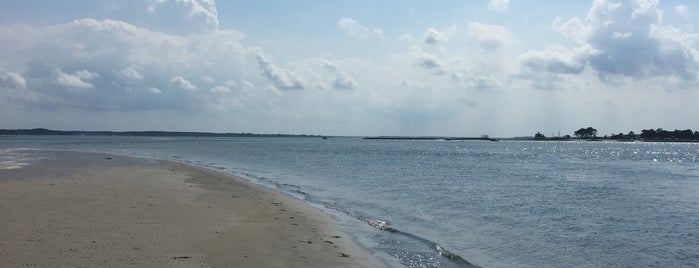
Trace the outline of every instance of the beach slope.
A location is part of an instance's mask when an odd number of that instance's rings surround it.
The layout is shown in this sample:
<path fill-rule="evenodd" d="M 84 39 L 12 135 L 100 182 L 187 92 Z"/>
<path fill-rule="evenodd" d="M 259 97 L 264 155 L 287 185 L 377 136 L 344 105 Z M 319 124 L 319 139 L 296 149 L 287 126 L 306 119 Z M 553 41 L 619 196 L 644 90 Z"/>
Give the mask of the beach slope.
<path fill-rule="evenodd" d="M 335 229 L 332 219 L 321 211 L 297 199 L 226 174 L 172 162 L 148 160 L 101 154 L 54 151 L 22 151 L 22 157 L 29 165 L 0 170 L 0 267 L 36 266 L 41 267 L 121 267 L 125 266 L 148 267 L 379 267 L 386 266 L 369 252 L 359 246 L 346 234 Z"/>

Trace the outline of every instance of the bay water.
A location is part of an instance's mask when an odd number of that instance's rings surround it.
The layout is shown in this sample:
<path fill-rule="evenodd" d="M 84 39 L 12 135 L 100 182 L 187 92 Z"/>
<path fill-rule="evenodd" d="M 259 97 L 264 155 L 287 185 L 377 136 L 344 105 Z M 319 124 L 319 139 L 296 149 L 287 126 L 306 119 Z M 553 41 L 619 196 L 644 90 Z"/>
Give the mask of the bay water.
<path fill-rule="evenodd" d="M 364 246 L 382 256 L 393 266 L 423 267 L 699 267 L 699 144 L 627 142 L 446 141 L 367 140 L 359 138 L 256 138 L 49 136 L 0 137 L 0 166 L 19 168 L 32 159 L 23 159 L 18 149 L 54 149 L 112 153 L 149 158 L 173 160 L 231 173 L 302 199 L 334 216 L 339 228 L 353 235 Z"/>

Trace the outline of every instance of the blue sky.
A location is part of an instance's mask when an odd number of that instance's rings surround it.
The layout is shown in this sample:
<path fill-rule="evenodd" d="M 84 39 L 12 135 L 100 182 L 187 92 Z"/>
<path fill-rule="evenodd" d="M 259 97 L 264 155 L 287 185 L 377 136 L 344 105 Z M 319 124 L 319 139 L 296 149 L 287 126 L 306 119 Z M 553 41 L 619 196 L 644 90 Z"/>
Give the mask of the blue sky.
<path fill-rule="evenodd" d="M 461 1 L 228 1 L 198 0 L 103 1 L 46 1 L 28 0 L 3 3 L 0 18 L 0 128 L 46 127 L 59 129 L 166 130 L 280 133 L 307 133 L 331 135 L 477 135 L 506 136 L 531 135 L 536 132 L 570 134 L 579 127 L 595 126 L 602 135 L 658 127 L 669 129 L 699 129 L 699 39 L 696 1 L 614 0 L 579 1 L 525 0 Z"/>

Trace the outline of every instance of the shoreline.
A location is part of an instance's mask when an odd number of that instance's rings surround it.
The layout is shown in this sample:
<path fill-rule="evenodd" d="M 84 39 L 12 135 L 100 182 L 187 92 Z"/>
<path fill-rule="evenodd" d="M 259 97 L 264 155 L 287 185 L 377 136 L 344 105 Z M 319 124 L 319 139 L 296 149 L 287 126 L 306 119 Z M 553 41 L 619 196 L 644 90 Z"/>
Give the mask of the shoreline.
<path fill-rule="evenodd" d="M 22 151 L 35 158 L 30 165 L 14 169 L 0 169 L 0 266 L 115 266 L 238 267 L 387 267 L 386 263 L 358 244 L 350 235 L 336 229 L 331 216 L 303 201 L 230 174 L 168 160 L 154 160 L 109 154 L 63 151 Z"/>

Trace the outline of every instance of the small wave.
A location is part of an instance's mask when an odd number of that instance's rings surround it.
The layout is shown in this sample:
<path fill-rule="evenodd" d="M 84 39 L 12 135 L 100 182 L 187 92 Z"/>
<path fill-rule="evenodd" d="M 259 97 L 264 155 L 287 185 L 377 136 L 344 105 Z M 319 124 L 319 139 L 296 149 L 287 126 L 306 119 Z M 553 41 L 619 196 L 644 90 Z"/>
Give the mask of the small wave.
<path fill-rule="evenodd" d="M 312 203 L 317 203 L 330 210 L 339 212 L 357 220 L 374 228 L 380 232 L 371 239 L 379 244 L 372 249 L 385 253 L 398 259 L 400 263 L 408 267 L 466 267 L 470 268 L 478 266 L 469 262 L 462 257 L 448 250 L 437 243 L 414 234 L 402 231 L 392 226 L 390 221 L 364 216 L 335 202 L 315 200 L 309 197 L 308 201 Z"/>
<path fill-rule="evenodd" d="M 311 197 L 308 193 L 301 190 L 301 187 L 295 185 L 283 183 L 278 183 L 276 186 L 279 190 L 295 195 L 300 199 L 311 202 Z"/>
<path fill-rule="evenodd" d="M 32 149 L 18 148 L 12 148 L 10 149 L 0 149 L 0 170 L 6 170 L 21 169 L 31 164 L 31 162 L 44 158 L 43 156 L 39 155 L 24 153 L 21 151 L 29 151 Z"/>
<path fill-rule="evenodd" d="M 170 156 L 172 160 L 202 167 L 223 170 L 252 182 L 284 192 L 310 203 L 318 204 L 327 209 L 339 212 L 366 224 L 380 231 L 371 238 L 379 244 L 373 249 L 383 252 L 398 259 L 400 263 L 408 267 L 480 267 L 469 262 L 460 256 L 449 251 L 439 244 L 411 233 L 402 231 L 392 226 L 389 221 L 362 216 L 355 212 L 336 203 L 314 199 L 310 194 L 302 190 L 300 186 L 281 182 L 275 179 L 255 174 L 246 170 L 234 168 L 227 168 L 212 164 L 204 165 L 199 161 L 190 161 L 177 156 Z"/>
<path fill-rule="evenodd" d="M 398 258 L 401 263 L 409 267 L 478 267 L 456 254 L 451 252 L 440 245 L 434 242 L 411 233 L 401 231 L 395 228 L 389 226 L 382 221 L 373 220 L 372 222 L 378 222 L 378 228 L 391 234 L 387 237 L 383 237 L 383 246 L 381 242 L 379 247 L 383 248 L 383 251 L 393 256 Z"/>
<path fill-rule="evenodd" d="M 469 262 L 462 257 L 448 250 L 439 244 L 411 233 L 402 231 L 391 226 L 389 221 L 362 216 L 350 209 L 344 207 L 334 202 L 324 201 L 315 199 L 308 193 L 302 190 L 301 186 L 280 182 L 274 179 L 245 172 L 238 171 L 233 173 L 249 180 L 255 180 L 265 185 L 270 186 L 278 190 L 295 196 L 310 203 L 318 204 L 329 210 L 336 211 L 358 220 L 380 231 L 374 238 L 379 244 L 376 250 L 386 253 L 398 259 L 400 263 L 408 267 L 469 267 L 467 268 L 480 267 Z M 389 237 L 385 237 L 387 233 Z"/>
<path fill-rule="evenodd" d="M 437 243 L 411 233 L 401 231 L 391 226 L 390 222 L 386 220 L 375 219 L 364 216 L 356 216 L 357 219 L 381 231 L 390 235 L 377 235 L 376 239 L 379 243 L 378 250 L 382 251 L 399 259 L 401 263 L 409 267 L 479 267 L 469 262 L 462 257 L 446 249 Z"/>

